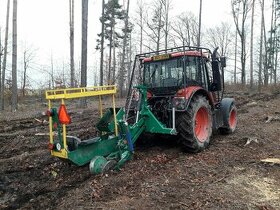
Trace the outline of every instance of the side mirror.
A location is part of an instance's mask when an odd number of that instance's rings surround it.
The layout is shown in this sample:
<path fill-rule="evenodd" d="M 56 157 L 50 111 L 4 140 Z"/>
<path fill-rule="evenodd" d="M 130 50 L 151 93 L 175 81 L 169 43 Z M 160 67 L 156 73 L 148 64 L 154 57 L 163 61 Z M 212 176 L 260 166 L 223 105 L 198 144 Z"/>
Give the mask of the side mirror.
<path fill-rule="evenodd" d="M 221 67 L 226 67 L 226 57 L 220 57 Z"/>
<path fill-rule="evenodd" d="M 213 81 L 210 87 L 210 90 L 213 91 L 221 91 L 222 89 L 221 78 L 220 71 L 219 62 L 216 60 L 211 62 L 212 66 Z"/>

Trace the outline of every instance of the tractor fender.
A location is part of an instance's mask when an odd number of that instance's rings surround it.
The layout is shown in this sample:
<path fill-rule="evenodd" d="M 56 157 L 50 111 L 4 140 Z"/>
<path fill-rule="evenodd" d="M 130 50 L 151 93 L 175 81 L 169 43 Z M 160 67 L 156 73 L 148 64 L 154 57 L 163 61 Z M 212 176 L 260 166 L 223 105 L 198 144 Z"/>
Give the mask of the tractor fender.
<path fill-rule="evenodd" d="M 212 95 L 206 90 L 201 87 L 197 86 L 191 86 L 186 88 L 185 89 L 184 91 L 183 89 L 178 91 L 177 96 L 181 96 L 185 97 L 188 102 L 187 101 L 186 109 L 187 109 L 191 101 L 194 96 L 199 95 L 205 96 L 212 108 L 214 105 L 214 100 Z"/>
<path fill-rule="evenodd" d="M 235 104 L 235 100 L 232 98 L 224 98 L 223 100 L 222 98 L 221 105 L 221 111 L 224 125 L 226 126 L 230 126 L 228 124 L 229 120 L 229 116 L 230 110 L 233 104 Z"/>

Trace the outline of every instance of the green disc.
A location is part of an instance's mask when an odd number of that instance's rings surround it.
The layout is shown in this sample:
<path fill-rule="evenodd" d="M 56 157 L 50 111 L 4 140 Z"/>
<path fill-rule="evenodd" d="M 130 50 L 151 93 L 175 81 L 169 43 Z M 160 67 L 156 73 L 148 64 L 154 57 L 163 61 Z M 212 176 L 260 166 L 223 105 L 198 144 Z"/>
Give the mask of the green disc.
<path fill-rule="evenodd" d="M 102 173 L 103 169 L 107 162 L 107 160 L 102 156 L 98 156 L 94 157 L 90 162 L 89 167 L 91 173 L 94 174 L 98 174 Z"/>

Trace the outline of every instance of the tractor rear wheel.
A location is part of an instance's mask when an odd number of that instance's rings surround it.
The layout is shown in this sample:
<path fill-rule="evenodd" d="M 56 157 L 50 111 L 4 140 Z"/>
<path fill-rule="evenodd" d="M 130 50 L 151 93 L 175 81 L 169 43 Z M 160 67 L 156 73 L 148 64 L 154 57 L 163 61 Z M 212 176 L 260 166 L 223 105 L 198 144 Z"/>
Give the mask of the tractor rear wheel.
<path fill-rule="evenodd" d="M 212 132 L 212 119 L 211 108 L 208 101 L 205 97 L 201 96 L 196 96 L 191 102 L 188 108 L 188 110 L 179 116 L 177 122 L 177 129 L 179 133 L 181 142 L 185 150 L 192 152 L 199 152 L 205 149 L 209 145 L 210 139 Z"/>
<path fill-rule="evenodd" d="M 229 134 L 233 133 L 236 129 L 237 123 L 237 109 L 235 105 L 236 104 L 232 104 L 229 110 L 228 115 L 224 116 L 224 126 L 220 128 L 219 129 L 220 133 L 223 134 Z"/>

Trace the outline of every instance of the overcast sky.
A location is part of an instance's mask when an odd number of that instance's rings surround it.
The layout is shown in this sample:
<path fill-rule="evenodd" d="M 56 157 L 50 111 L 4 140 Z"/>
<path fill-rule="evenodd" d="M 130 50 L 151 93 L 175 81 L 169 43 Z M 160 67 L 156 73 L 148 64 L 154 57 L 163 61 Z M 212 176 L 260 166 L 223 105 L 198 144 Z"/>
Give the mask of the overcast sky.
<path fill-rule="evenodd" d="M 64 63 L 66 69 L 69 70 L 69 0 L 18 0 L 18 42 L 20 46 L 18 53 L 22 53 L 23 46 L 28 46 L 28 48 L 36 49 L 35 56 L 33 60 L 33 69 L 50 66 L 50 59 L 52 54 L 54 62 L 56 68 L 62 67 Z M 98 69 L 98 65 L 99 53 L 95 51 L 97 33 L 100 33 L 101 27 L 99 23 L 99 18 L 101 14 L 101 0 L 89 0 L 88 47 L 88 66 L 89 74 L 88 85 L 93 83 L 92 79 L 93 71 Z M 230 0 L 203 0 L 203 6 L 202 25 L 207 27 L 217 25 L 223 21 L 232 22 Z M 199 11 L 199 0 L 172 0 L 172 7 L 171 16 L 175 16 L 185 11 L 191 11 L 197 15 Z M 75 60 L 77 66 L 80 55 L 81 23 L 81 0 L 75 0 Z M 0 25 L 3 37 L 5 24 L 6 4 L 7 0 L 0 0 Z M 47 76 L 38 70 L 35 74 L 34 70 L 30 76 L 33 80 L 43 80 Z M 134 17 L 137 0 L 131 0 L 131 10 L 130 17 Z M 152 0 L 146 0 L 147 3 L 152 2 Z M 10 17 L 13 15 L 11 9 Z M 19 69 L 21 64 L 19 59 Z M 10 25 L 10 33 L 12 28 Z M 120 0 L 121 4 L 124 1 Z M 11 55 L 9 59 L 11 62 Z M 12 8 L 12 0 L 11 1 Z"/>

